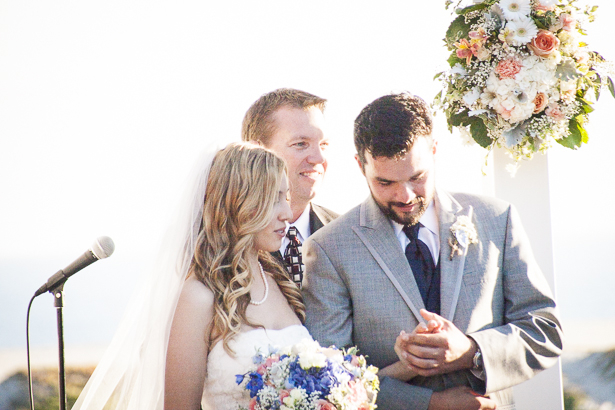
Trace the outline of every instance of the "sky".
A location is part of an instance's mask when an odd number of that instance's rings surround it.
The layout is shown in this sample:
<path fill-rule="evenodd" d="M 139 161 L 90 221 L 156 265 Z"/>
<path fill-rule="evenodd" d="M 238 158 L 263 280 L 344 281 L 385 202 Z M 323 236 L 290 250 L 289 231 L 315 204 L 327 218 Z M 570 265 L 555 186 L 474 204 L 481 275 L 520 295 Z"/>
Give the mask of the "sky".
<path fill-rule="evenodd" d="M 116 254 L 71 278 L 66 286 L 65 333 L 67 343 L 107 343 L 133 288 L 144 276 L 156 253 L 157 244 L 185 186 L 188 173 L 199 153 L 212 144 L 238 140 L 242 116 L 250 105 L 262 94 L 282 86 L 302 89 L 329 99 L 326 114 L 331 147 L 327 177 L 316 202 L 343 213 L 366 198 L 369 192 L 353 158 L 352 123 L 362 107 L 386 93 L 408 90 L 430 101 L 440 89 L 432 77 L 446 67 L 447 54 L 442 38 L 452 17 L 442 1 L 225 1 L 14 1 L 0 0 L 0 329 L 0 347 L 22 346 L 25 311 L 29 298 L 46 279 L 85 251 L 98 236 L 109 235 L 116 243 Z M 556 146 L 548 156 L 553 244 L 558 297 L 564 317 L 573 320 L 615 320 L 615 307 L 609 302 L 615 283 L 615 269 L 611 260 L 614 224 L 605 210 L 615 199 L 611 186 L 615 176 L 612 163 L 615 141 L 611 119 L 615 101 L 605 92 L 590 117 L 590 144 L 575 152 Z M 436 135 L 439 140 L 438 181 L 445 189 L 492 194 L 492 162 L 485 169 L 486 150 L 462 146 L 456 133 L 449 134 L 442 114 L 436 116 Z M 588 26 L 590 48 L 615 61 L 612 28 L 615 5 L 608 0 L 595 0 L 599 8 L 597 21 Z M 55 318 L 50 294 L 36 300 L 33 313 L 33 344 L 48 344 L 54 337 Z"/>

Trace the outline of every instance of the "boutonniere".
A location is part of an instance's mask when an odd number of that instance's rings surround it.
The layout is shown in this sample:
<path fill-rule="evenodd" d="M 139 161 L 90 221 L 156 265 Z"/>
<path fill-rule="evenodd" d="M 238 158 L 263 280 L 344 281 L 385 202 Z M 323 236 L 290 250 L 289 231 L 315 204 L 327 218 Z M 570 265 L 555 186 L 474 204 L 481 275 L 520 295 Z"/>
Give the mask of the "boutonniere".
<path fill-rule="evenodd" d="M 471 219 L 471 212 L 470 215 L 462 215 L 457 217 L 457 219 L 450 229 L 452 234 L 449 240 L 449 244 L 451 247 L 451 252 L 449 258 L 451 261 L 456 253 L 458 255 L 463 255 L 463 250 L 467 248 L 470 244 L 479 242 L 476 229 Z"/>

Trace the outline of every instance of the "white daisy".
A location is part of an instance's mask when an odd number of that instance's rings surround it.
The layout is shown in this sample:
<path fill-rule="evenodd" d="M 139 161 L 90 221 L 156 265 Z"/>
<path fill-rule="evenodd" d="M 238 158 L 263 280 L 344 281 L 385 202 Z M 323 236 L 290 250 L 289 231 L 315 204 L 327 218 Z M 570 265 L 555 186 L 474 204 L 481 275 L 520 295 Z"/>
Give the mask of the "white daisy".
<path fill-rule="evenodd" d="M 531 18 L 526 17 L 524 18 L 507 22 L 506 27 L 508 29 L 513 33 L 513 35 L 511 40 L 513 44 L 518 46 L 526 44 L 530 42 L 538 33 L 538 29 L 535 23 Z"/>
<path fill-rule="evenodd" d="M 531 4 L 530 0 L 501 0 L 499 4 L 507 20 L 517 20 L 524 17 L 529 17 L 531 10 Z"/>

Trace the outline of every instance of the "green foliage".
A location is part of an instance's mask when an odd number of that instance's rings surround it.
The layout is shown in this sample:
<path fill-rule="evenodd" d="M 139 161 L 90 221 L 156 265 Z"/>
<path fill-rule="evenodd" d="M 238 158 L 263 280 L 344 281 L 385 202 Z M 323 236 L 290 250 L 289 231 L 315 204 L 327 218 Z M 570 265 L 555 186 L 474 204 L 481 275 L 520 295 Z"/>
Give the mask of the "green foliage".
<path fill-rule="evenodd" d="M 477 117 L 471 117 L 471 121 L 470 130 L 473 138 L 480 146 L 484 148 L 488 148 L 492 144 L 492 140 L 488 135 L 487 128 L 485 124 L 481 118 Z"/>
<path fill-rule="evenodd" d="M 465 17 L 462 15 L 460 15 L 451 23 L 446 32 L 445 41 L 449 50 L 454 50 L 455 48 L 454 43 L 458 41 L 459 39 L 467 37 L 470 30 L 470 26 L 465 23 Z"/>
<path fill-rule="evenodd" d="M 581 116 L 583 123 L 585 118 L 581 115 L 580 115 L 570 120 L 569 125 L 569 129 L 570 133 L 567 137 L 557 140 L 562 146 L 572 149 L 578 149 L 582 143 L 588 143 L 588 136 L 587 131 L 583 127 L 582 122 L 579 121 Z"/>

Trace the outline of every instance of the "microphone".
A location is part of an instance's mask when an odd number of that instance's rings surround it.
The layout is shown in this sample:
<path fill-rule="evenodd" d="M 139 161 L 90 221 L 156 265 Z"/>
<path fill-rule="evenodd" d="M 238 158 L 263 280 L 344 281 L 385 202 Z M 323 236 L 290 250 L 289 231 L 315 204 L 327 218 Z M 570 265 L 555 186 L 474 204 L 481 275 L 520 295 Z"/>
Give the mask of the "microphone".
<path fill-rule="evenodd" d="M 97 238 L 92 247 L 72 263 L 62 270 L 60 270 L 50 277 L 45 284 L 38 289 L 34 295 L 36 297 L 48 291 L 50 291 L 63 284 L 69 277 L 98 260 L 106 258 L 112 254 L 113 254 L 115 247 L 113 240 L 106 236 L 102 236 Z"/>

